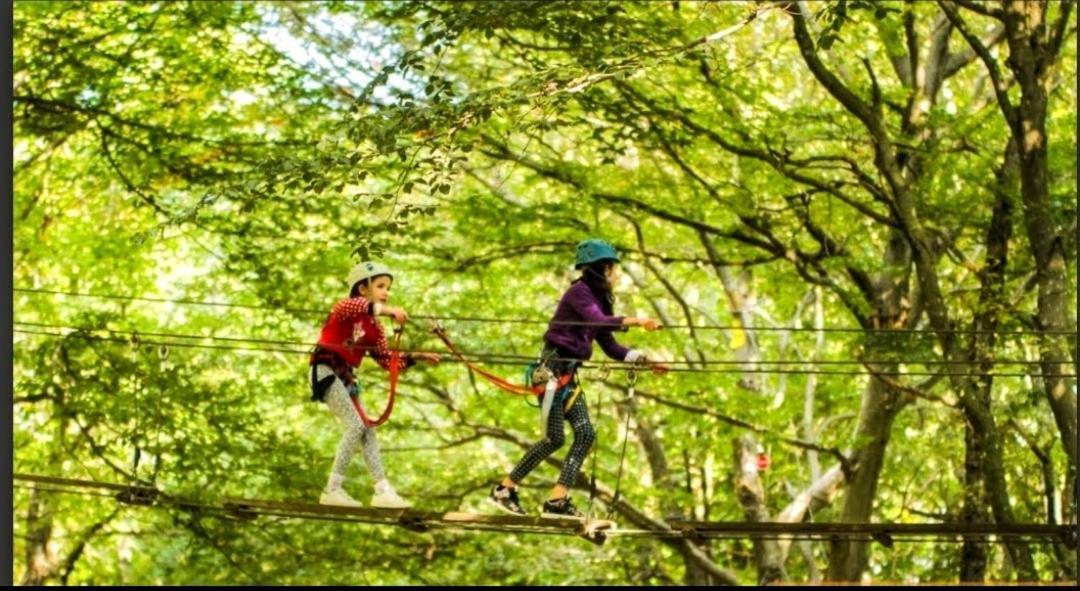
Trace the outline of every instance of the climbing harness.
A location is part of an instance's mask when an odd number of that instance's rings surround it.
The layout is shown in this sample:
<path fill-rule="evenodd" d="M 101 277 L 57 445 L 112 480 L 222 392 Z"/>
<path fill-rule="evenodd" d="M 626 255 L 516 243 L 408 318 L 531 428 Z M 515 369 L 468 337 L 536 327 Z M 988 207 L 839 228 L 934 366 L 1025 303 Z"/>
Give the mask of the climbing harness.
<path fill-rule="evenodd" d="M 330 351 L 321 350 L 316 346 L 311 367 L 311 382 L 312 392 L 311 401 L 324 401 L 326 391 L 330 388 L 336 378 L 341 380 L 358 415 L 365 426 L 370 427 L 381 425 L 387 421 L 393 409 L 399 373 L 403 365 L 400 351 L 401 327 L 395 327 L 394 331 L 395 335 L 393 347 L 390 353 L 389 368 L 389 390 L 386 410 L 375 420 L 368 416 L 358 402 L 359 392 L 352 369 L 336 354 Z M 317 368 L 320 364 L 331 367 L 332 373 L 322 378 L 317 378 Z"/>
<path fill-rule="evenodd" d="M 559 352 L 553 347 L 546 344 L 537 361 L 529 364 L 526 369 L 526 382 L 536 386 L 540 384 L 544 384 L 544 393 L 541 408 L 540 424 L 542 433 L 547 433 L 547 423 L 551 407 L 556 403 L 562 402 L 564 414 L 570 409 L 582 390 L 579 382 L 574 378 L 578 362 L 563 362 L 561 367 L 555 366 L 553 359 Z M 556 379 L 557 372 L 562 374 L 560 379 Z M 559 380 L 563 379 L 562 385 Z"/>

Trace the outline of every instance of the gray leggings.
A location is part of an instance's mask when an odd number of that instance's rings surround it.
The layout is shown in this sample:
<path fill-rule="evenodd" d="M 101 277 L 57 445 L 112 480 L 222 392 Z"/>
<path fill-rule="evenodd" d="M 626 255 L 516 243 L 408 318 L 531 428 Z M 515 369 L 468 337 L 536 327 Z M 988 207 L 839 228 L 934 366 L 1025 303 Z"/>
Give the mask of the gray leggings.
<path fill-rule="evenodd" d="M 595 440 L 595 431 L 590 421 L 586 404 L 584 391 L 578 396 L 571 408 L 565 412 L 565 419 L 569 421 L 574 435 L 570 450 L 557 482 L 567 487 L 572 486 L 591 446 Z M 547 423 L 546 437 L 532 446 L 510 474 L 510 479 L 518 484 L 543 460 L 560 448 L 565 443 L 563 402 L 552 404 Z"/>
<path fill-rule="evenodd" d="M 339 481 L 343 479 L 350 464 L 358 449 L 362 447 L 364 460 L 374 481 L 378 482 L 387 478 L 380 457 L 379 448 L 374 429 L 365 426 L 354 408 L 346 389 L 340 379 L 335 379 L 327 391 L 324 401 L 328 408 L 339 420 L 344 430 L 343 435 L 338 445 L 332 469 L 331 480 L 337 475 Z M 316 378 L 321 379 L 333 374 L 331 367 L 319 364 L 316 368 Z"/>

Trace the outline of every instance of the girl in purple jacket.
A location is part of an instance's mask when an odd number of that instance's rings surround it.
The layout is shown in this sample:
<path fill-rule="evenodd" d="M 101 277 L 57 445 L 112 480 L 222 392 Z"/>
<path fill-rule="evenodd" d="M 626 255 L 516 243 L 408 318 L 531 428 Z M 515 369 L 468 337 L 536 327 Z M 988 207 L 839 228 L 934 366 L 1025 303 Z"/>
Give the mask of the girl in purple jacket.
<path fill-rule="evenodd" d="M 616 341 L 612 332 L 638 325 L 650 331 L 660 329 L 659 323 L 655 319 L 613 316 L 612 284 L 617 272 L 619 256 L 611 244 L 595 239 L 587 239 L 577 246 L 575 268 L 583 270 L 581 277 L 573 282 L 562 298 L 544 336 L 544 345 L 538 366 L 534 373 L 534 382 L 547 380 L 550 385 L 565 374 L 575 372 L 578 362 L 591 359 L 593 341 L 598 342 L 606 355 L 615 360 L 633 363 L 648 363 L 655 373 L 664 373 L 670 368 L 665 364 L 649 361 L 642 351 L 625 348 Z M 490 492 L 489 500 L 504 511 L 519 515 L 525 515 L 518 498 L 517 486 L 538 464 L 564 444 L 564 420 L 570 423 L 574 436 L 567 459 L 557 482 L 543 506 L 542 515 L 548 517 L 585 517 L 573 504 L 568 495 L 568 489 L 575 480 L 596 435 L 589 418 L 584 396 L 567 394 L 568 400 L 561 400 L 550 386 L 542 397 L 542 404 L 548 411 L 545 437 L 533 445 L 506 478 Z M 560 392 L 574 393 L 578 387 L 576 374 Z M 555 400 L 543 400 L 546 396 Z"/>

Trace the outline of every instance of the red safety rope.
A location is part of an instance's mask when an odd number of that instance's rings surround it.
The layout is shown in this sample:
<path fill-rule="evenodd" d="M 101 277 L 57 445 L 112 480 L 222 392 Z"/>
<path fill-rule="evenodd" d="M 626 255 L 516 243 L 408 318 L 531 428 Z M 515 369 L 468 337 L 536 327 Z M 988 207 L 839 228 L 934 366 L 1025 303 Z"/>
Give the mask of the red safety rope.
<path fill-rule="evenodd" d="M 472 371 L 483 377 L 496 386 L 510 393 L 518 395 L 531 395 L 538 396 L 544 393 L 546 385 L 528 386 L 521 386 L 510 382 L 496 375 L 490 373 L 478 367 L 467 359 L 463 355 L 450 340 L 442 326 L 433 323 L 432 330 L 444 343 L 450 351 Z M 562 388 L 573 379 L 573 371 L 562 376 L 557 383 L 556 391 Z"/>
<path fill-rule="evenodd" d="M 389 390 L 386 408 L 378 418 L 373 420 L 365 413 L 358 401 L 359 396 L 350 398 L 362 422 L 369 428 L 381 425 L 389 419 L 393 409 L 399 372 L 401 367 L 400 342 L 403 330 L 401 326 L 397 326 L 393 329 L 395 334 L 393 347 L 390 354 L 389 369 Z"/>

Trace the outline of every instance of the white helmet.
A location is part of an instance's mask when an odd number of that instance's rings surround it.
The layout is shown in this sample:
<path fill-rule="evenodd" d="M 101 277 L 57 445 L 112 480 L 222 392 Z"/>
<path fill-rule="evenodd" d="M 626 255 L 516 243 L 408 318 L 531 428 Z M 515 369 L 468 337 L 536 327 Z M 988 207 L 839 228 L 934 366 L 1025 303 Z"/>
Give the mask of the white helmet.
<path fill-rule="evenodd" d="M 355 266 L 350 272 L 347 279 L 349 289 L 356 285 L 357 282 L 379 276 L 385 275 L 393 277 L 390 269 L 381 263 L 368 261 L 369 262 L 363 262 Z"/>

